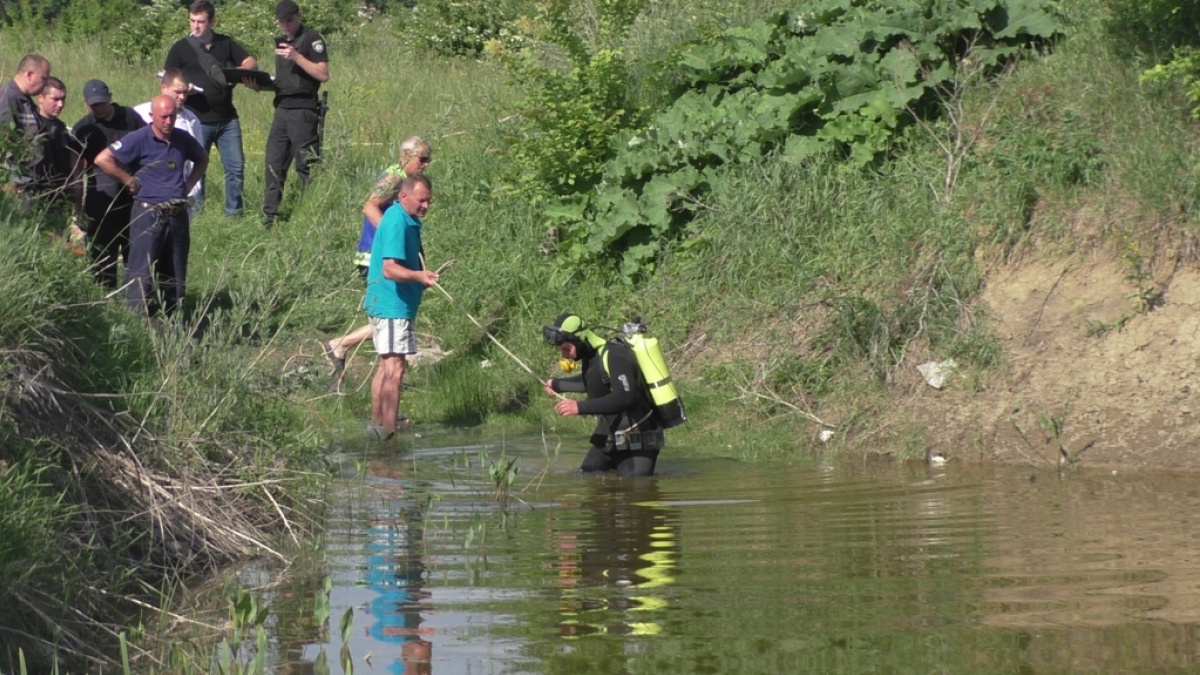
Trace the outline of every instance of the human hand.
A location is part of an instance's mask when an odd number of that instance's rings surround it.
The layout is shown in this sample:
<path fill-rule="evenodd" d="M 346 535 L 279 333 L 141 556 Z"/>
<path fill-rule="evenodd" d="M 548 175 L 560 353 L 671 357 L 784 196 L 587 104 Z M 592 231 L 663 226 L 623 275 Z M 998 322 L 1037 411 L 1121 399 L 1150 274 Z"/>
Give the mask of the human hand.
<path fill-rule="evenodd" d="M 276 55 L 290 61 L 295 61 L 299 54 L 290 43 L 281 43 L 276 46 L 275 53 Z"/>
<path fill-rule="evenodd" d="M 429 287 L 435 285 L 439 277 L 439 275 L 434 270 L 422 270 L 418 272 L 418 279 L 425 287 Z"/>
<path fill-rule="evenodd" d="M 249 77 L 244 77 L 242 80 L 242 84 L 247 88 L 257 92 L 262 90 L 261 86 L 253 78 Z"/>
<path fill-rule="evenodd" d="M 579 402 L 572 399 L 565 399 L 558 402 L 555 407 L 556 410 L 561 416 L 566 417 L 575 416 L 579 415 Z"/>
<path fill-rule="evenodd" d="M 544 383 L 544 389 L 549 395 L 554 396 L 558 396 L 558 393 L 554 391 L 553 386 L 553 382 L 551 379 L 547 379 Z"/>

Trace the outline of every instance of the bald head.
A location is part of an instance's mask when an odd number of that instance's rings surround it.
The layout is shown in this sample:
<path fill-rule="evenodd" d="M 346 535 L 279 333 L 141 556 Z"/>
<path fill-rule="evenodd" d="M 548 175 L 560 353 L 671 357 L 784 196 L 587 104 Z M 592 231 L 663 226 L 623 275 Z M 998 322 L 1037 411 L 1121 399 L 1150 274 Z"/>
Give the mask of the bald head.
<path fill-rule="evenodd" d="M 17 72 L 14 77 L 14 81 L 19 89 L 24 93 L 30 96 L 36 96 L 41 93 L 47 79 L 50 75 L 50 64 L 47 59 L 37 54 L 27 54 L 19 62 Z"/>
<path fill-rule="evenodd" d="M 169 95 L 160 95 L 153 98 L 151 102 L 151 125 L 153 133 L 161 140 L 168 140 L 174 125 L 177 114 L 175 100 Z"/>

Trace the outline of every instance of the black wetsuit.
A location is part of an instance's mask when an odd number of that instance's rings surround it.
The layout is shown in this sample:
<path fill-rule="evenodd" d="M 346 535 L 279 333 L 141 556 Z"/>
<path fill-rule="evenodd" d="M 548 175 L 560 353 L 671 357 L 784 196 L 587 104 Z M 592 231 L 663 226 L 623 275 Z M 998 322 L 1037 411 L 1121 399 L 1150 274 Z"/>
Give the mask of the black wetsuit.
<path fill-rule="evenodd" d="M 658 454 L 664 443 L 663 429 L 660 419 L 648 399 L 645 385 L 632 350 L 622 342 L 614 340 L 609 342 L 598 352 L 587 344 L 578 344 L 583 369 L 580 375 L 552 380 L 553 390 L 562 393 L 587 393 L 587 399 L 579 402 L 579 414 L 584 415 L 598 415 L 599 421 L 591 439 L 591 447 L 580 468 L 585 473 L 614 470 L 623 476 L 647 476 L 653 474 Z M 604 351 L 608 351 L 606 372 Z"/>

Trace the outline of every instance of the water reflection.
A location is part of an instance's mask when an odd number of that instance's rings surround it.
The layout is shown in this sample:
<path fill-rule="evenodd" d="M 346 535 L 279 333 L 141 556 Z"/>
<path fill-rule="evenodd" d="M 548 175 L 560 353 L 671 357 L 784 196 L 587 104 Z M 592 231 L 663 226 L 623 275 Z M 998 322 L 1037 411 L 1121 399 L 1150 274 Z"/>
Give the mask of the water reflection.
<path fill-rule="evenodd" d="M 657 478 L 588 477 L 586 496 L 577 503 L 564 503 L 564 507 L 581 509 L 587 513 L 587 521 L 581 524 L 576 518 L 562 518 L 561 513 L 548 517 L 548 526 L 557 558 L 553 564 L 559 596 L 559 633 L 565 638 L 594 633 L 652 635 L 661 632 L 662 626 L 655 619 L 668 608 L 669 601 L 661 589 L 673 583 L 679 550 L 677 516 L 669 509 L 663 508 Z"/>
<path fill-rule="evenodd" d="M 356 627 L 347 641 L 307 624 L 277 644 L 305 641 L 302 671 L 343 672 L 337 655 L 345 646 L 360 673 L 594 673 L 971 672 L 1195 672 L 1200 664 L 1200 534 L 1193 515 L 1200 509 L 1200 494 L 1187 479 L 1073 474 L 1060 482 L 1050 474 L 1031 484 L 1028 471 L 845 463 L 775 465 L 675 458 L 660 476 L 643 479 L 574 476 L 571 466 L 547 466 L 540 441 L 523 450 L 508 440 L 505 450 L 523 469 L 506 510 L 497 503 L 481 445 L 418 450 L 414 454 L 371 458 L 367 480 L 350 481 L 336 494 L 326 558 L 333 581 L 332 622 L 352 608 Z M 307 607 L 319 581 L 298 578 L 288 594 Z"/>
<path fill-rule="evenodd" d="M 428 612 L 431 594 L 425 587 L 426 572 L 424 543 L 425 519 L 429 505 L 428 486 L 409 481 L 404 487 L 419 500 L 401 498 L 381 502 L 371 515 L 366 549 L 369 554 L 364 577 L 365 584 L 377 595 L 369 604 L 367 610 L 373 621 L 369 629 L 370 636 L 382 644 L 399 645 L 400 658 L 394 659 L 388 667 L 389 672 L 406 675 L 427 675 L 431 672 L 432 644 L 424 638 L 421 626 L 423 612 Z"/>

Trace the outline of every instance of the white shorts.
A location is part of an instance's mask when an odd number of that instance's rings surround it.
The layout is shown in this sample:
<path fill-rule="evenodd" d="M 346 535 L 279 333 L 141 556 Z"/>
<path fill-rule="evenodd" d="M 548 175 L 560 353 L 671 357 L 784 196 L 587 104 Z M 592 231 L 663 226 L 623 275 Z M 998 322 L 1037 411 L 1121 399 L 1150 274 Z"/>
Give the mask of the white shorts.
<path fill-rule="evenodd" d="M 413 329 L 412 321 L 405 319 L 393 319 L 373 317 L 369 317 L 373 335 L 373 344 L 377 354 L 382 355 L 408 355 L 417 353 L 415 333 Z"/>

